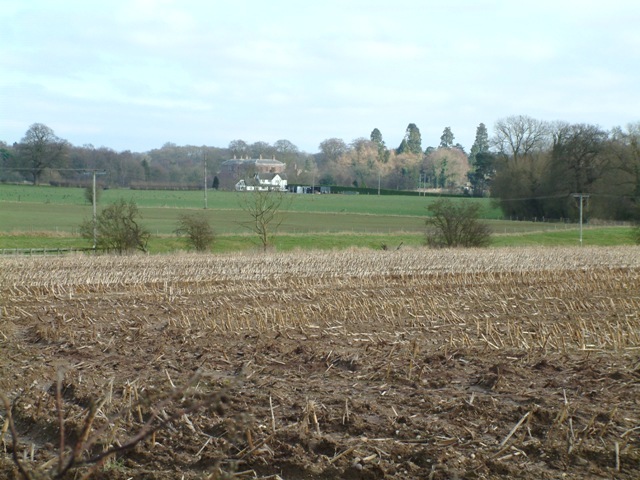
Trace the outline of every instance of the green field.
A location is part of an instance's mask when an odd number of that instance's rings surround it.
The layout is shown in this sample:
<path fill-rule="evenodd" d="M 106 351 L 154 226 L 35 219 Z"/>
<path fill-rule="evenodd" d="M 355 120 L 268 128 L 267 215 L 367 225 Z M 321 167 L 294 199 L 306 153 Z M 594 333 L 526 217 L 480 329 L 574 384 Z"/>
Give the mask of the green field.
<path fill-rule="evenodd" d="M 274 247 L 279 250 L 343 248 L 354 247 L 379 248 L 384 245 L 392 249 L 399 245 L 419 246 L 424 243 L 424 221 L 429 203 L 434 201 L 435 197 L 358 195 L 290 195 L 287 199 Z M 92 206 L 85 200 L 83 188 L 0 185 L 0 249 L 15 248 L 55 248 L 88 247 L 87 242 L 77 236 L 79 223 L 92 216 Z M 221 252 L 255 248 L 254 239 L 244 225 L 249 219 L 240 206 L 241 193 L 208 191 L 207 207 L 205 211 L 203 191 L 153 191 L 112 189 L 101 192 L 99 207 L 120 199 L 133 200 L 139 205 L 144 225 L 154 234 L 149 246 L 151 252 L 167 252 L 184 248 L 184 243 L 173 235 L 178 217 L 187 211 L 207 215 L 218 237 L 213 251 Z M 519 245 L 579 245 L 578 225 L 572 224 L 556 224 L 529 222 L 500 221 L 501 213 L 488 199 L 463 199 L 481 203 L 483 217 L 490 225 L 495 234 L 492 244 L 496 246 Z M 583 245 L 633 244 L 629 227 L 587 227 L 584 231 Z"/>
<path fill-rule="evenodd" d="M 386 195 L 382 196 L 372 195 L 303 195 L 291 194 L 288 209 L 295 212 L 330 213 L 424 216 L 426 212 L 426 206 L 438 197 L 400 196 Z M 142 208 L 187 208 L 202 209 L 204 205 L 204 191 L 160 191 L 117 189 L 111 189 L 100 192 L 99 201 L 103 206 L 120 199 L 133 200 Z M 54 204 L 90 207 L 84 196 L 84 189 L 78 188 L 38 186 L 0 185 L 0 205 L 11 204 Z M 240 210 L 239 199 L 242 193 L 208 190 L 208 208 L 214 210 Z M 502 216 L 500 210 L 492 206 L 488 199 L 467 199 L 468 201 L 479 202 L 483 205 L 483 216 L 488 219 L 498 219 Z"/>

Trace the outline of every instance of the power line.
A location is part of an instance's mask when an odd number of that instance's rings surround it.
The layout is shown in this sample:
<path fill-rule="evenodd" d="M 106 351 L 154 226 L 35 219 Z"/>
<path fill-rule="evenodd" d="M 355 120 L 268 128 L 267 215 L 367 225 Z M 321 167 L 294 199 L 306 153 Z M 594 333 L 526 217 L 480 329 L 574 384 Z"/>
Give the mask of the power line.
<path fill-rule="evenodd" d="M 493 197 L 497 200 L 502 201 L 516 201 L 539 200 L 549 199 L 564 198 L 568 198 L 574 194 L 568 193 L 566 194 L 559 194 L 555 195 L 523 197 L 517 198 L 508 198 L 504 199 L 499 197 Z M 633 195 L 617 195 L 613 194 L 593 193 L 588 194 L 584 193 L 584 195 L 589 195 L 592 197 L 624 198 L 628 198 L 632 199 L 637 197 Z"/>
<path fill-rule="evenodd" d="M 569 194 L 557 194 L 555 195 L 539 196 L 535 197 L 531 197 L 511 198 L 505 199 L 497 197 L 495 198 L 501 201 L 517 201 L 536 200 L 549 199 L 560 198 L 564 198 L 569 196 Z"/>

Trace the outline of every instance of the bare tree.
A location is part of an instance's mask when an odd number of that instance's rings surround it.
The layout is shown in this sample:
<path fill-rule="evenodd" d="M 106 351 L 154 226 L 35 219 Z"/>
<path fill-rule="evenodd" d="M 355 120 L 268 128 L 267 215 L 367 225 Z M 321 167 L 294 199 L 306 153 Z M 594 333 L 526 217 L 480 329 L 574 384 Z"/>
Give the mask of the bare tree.
<path fill-rule="evenodd" d="M 269 158 L 276 155 L 276 147 L 272 146 L 267 142 L 261 141 L 257 141 L 249 146 L 249 150 L 252 158 Z"/>
<path fill-rule="evenodd" d="M 271 245 L 275 233 L 281 224 L 283 220 L 281 209 L 287 197 L 285 192 L 274 190 L 257 190 L 242 193 L 240 199 L 240 207 L 251 217 L 248 222 L 243 223 L 243 226 L 247 228 L 256 234 L 263 250 L 265 253 Z"/>
<path fill-rule="evenodd" d="M 249 155 L 250 151 L 250 147 L 245 140 L 237 139 L 230 142 L 228 147 L 230 151 L 235 157 L 242 158 Z"/>
<path fill-rule="evenodd" d="M 348 146 L 342 139 L 336 138 L 330 138 L 321 142 L 319 145 L 320 154 L 318 156 L 318 163 L 321 165 L 329 164 L 336 161 L 349 150 Z"/>
<path fill-rule="evenodd" d="M 304 155 L 298 148 L 298 147 L 288 140 L 284 139 L 281 139 L 276 141 L 273 145 L 275 152 L 276 158 L 280 161 L 284 162 L 288 166 L 296 163 L 303 159 Z"/>
<path fill-rule="evenodd" d="M 511 157 L 514 163 L 518 163 L 519 159 L 527 156 L 535 151 L 543 149 L 549 145 L 551 129 L 548 123 L 525 116 L 512 116 L 500 120 L 494 125 L 495 133 L 493 140 L 493 144 L 503 156 Z"/>

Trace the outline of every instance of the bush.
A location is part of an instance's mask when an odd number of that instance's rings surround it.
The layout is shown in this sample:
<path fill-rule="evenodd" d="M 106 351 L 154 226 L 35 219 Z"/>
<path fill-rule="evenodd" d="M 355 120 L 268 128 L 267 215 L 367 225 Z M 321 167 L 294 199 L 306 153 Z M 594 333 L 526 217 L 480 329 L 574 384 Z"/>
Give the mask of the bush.
<path fill-rule="evenodd" d="M 89 185 L 85 187 L 84 191 L 84 195 L 85 199 L 89 204 L 93 204 L 93 193 L 94 193 L 92 185 Z M 96 204 L 100 202 L 99 201 L 101 197 L 101 191 L 102 187 L 98 186 L 97 186 L 95 191 L 96 199 L 95 198 Z"/>
<path fill-rule="evenodd" d="M 431 247 L 480 247 L 487 246 L 490 241 L 490 228 L 479 221 L 480 204 L 463 201 L 455 202 L 443 199 L 432 203 L 428 208 L 432 215 L 426 219 L 427 231 L 427 244 Z"/>
<path fill-rule="evenodd" d="M 640 245 L 640 222 L 639 222 L 633 227 L 632 232 L 632 237 L 635 243 Z"/>
<path fill-rule="evenodd" d="M 189 214 L 184 214 L 180 216 L 175 233 L 180 236 L 185 236 L 188 245 L 199 251 L 205 251 L 209 249 L 213 243 L 215 238 L 214 232 L 207 219 L 203 215 Z"/>
<path fill-rule="evenodd" d="M 95 241 L 94 247 L 109 250 L 114 250 L 120 254 L 134 250 L 147 251 L 147 244 L 151 234 L 138 223 L 140 217 L 137 205 L 133 200 L 127 202 L 122 199 L 117 202 L 108 206 L 97 215 L 95 229 L 95 239 L 94 235 L 94 225 L 92 220 L 86 220 L 80 227 L 81 237 Z"/>

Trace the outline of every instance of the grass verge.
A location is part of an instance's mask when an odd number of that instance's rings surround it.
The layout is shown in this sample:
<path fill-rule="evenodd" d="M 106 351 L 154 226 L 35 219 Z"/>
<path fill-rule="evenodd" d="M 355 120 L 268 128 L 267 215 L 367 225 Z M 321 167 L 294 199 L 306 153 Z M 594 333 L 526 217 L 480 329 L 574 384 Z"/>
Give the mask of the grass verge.
<path fill-rule="evenodd" d="M 333 233 L 311 232 L 312 233 L 282 234 L 275 236 L 273 249 L 277 251 L 304 250 L 320 250 L 343 249 L 354 247 L 376 249 L 406 247 L 419 247 L 424 245 L 424 233 L 403 232 L 390 234 L 358 233 Z M 0 249 L 85 248 L 91 245 L 80 237 L 68 234 L 53 234 L 49 232 L 27 232 L 11 234 L 0 234 Z M 538 246 L 580 246 L 578 228 L 573 229 L 511 234 L 500 234 L 492 236 L 491 247 Z M 583 231 L 583 246 L 602 246 L 633 245 L 632 229 L 628 227 L 591 227 Z M 211 253 L 259 250 L 260 246 L 252 234 L 223 234 L 217 236 Z M 186 246 L 184 241 L 174 236 L 156 235 L 150 239 L 149 250 L 152 255 L 186 250 Z"/>

